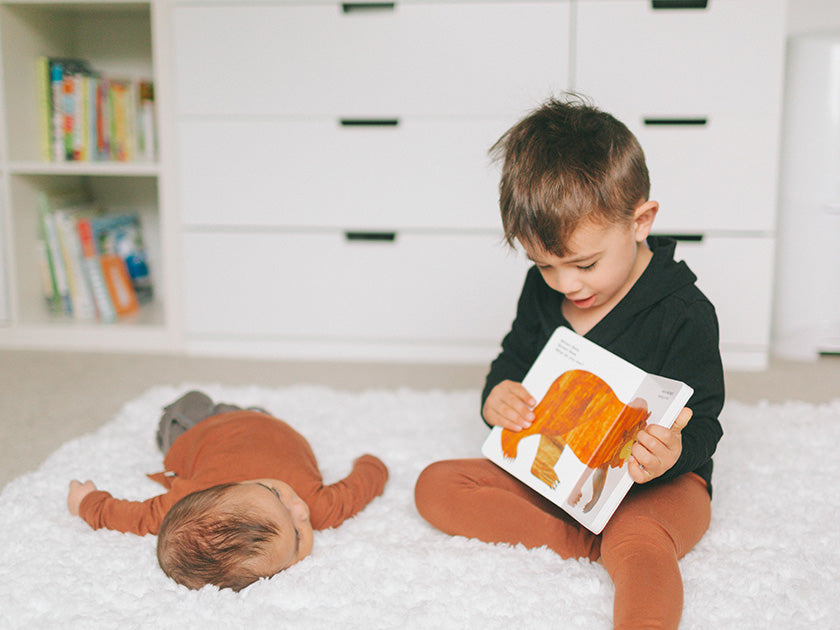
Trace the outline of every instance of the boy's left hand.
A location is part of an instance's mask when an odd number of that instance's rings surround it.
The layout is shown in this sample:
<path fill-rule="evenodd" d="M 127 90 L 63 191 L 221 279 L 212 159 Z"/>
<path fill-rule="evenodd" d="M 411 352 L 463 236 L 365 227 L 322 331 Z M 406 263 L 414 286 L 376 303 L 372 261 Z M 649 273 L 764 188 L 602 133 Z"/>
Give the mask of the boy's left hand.
<path fill-rule="evenodd" d="M 67 502 L 70 513 L 75 516 L 79 516 L 79 506 L 82 501 L 89 493 L 97 490 L 97 489 L 93 482 L 88 480 L 84 484 L 76 480 L 72 480 L 70 483 Z"/>
<path fill-rule="evenodd" d="M 680 456 L 682 448 L 681 432 L 691 418 L 693 412 L 685 406 L 680 413 L 670 429 L 654 424 L 647 427 L 637 434 L 636 443 L 632 446 L 631 455 L 628 461 L 628 470 L 631 477 L 636 483 L 643 484 L 662 475 L 674 465 Z"/>

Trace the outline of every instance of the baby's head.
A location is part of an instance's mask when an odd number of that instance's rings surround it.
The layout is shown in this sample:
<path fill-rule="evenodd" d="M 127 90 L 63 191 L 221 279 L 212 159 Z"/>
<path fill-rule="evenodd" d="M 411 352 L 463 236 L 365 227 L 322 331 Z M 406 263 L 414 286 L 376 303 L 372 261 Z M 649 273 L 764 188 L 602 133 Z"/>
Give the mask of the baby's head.
<path fill-rule="evenodd" d="M 506 239 L 513 247 L 515 239 L 534 248 L 561 257 L 568 255 L 568 241 L 579 226 L 587 222 L 603 226 L 618 224 L 629 225 L 634 222 L 634 209 L 648 199 L 650 184 L 644 153 L 636 138 L 623 123 L 577 97 L 569 96 L 566 100 L 551 99 L 525 117 L 505 133 L 491 150 L 491 154 L 502 162 L 500 189 L 500 207 Z"/>
<path fill-rule="evenodd" d="M 238 591 L 263 577 L 269 577 L 296 563 L 311 552 L 313 539 L 308 506 L 286 483 L 275 479 L 258 479 L 243 482 L 218 485 L 186 496 L 176 503 L 165 516 L 158 534 L 157 553 L 159 563 L 164 572 L 179 583 L 195 590 L 209 584 Z"/>

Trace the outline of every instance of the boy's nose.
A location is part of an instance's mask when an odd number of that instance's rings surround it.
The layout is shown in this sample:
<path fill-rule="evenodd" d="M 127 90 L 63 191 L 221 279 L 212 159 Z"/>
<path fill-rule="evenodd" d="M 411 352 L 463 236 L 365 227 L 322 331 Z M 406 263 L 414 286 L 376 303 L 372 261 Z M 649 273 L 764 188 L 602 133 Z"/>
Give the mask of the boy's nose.
<path fill-rule="evenodd" d="M 555 273 L 554 288 L 565 295 L 573 294 L 577 292 L 582 288 L 582 284 L 576 274 L 572 272 L 561 272 L 559 271 Z"/>

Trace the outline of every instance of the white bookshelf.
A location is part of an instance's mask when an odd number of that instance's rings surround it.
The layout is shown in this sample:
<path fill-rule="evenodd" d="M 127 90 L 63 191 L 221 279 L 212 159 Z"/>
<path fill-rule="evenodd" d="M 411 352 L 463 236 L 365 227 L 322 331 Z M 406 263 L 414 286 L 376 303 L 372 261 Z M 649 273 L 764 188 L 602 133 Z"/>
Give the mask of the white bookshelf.
<path fill-rule="evenodd" d="M 0 1 L 0 92 L 3 130 L 0 163 L 5 255 L 3 268 L 8 298 L 6 325 L 0 329 L 0 347 L 70 348 L 79 350 L 162 351 L 176 348 L 178 336 L 172 321 L 171 287 L 178 276 L 169 272 L 166 248 L 169 220 L 166 209 L 162 160 L 122 162 L 111 161 L 47 162 L 41 157 L 38 89 L 35 69 L 38 56 L 83 58 L 97 71 L 114 78 L 154 80 L 157 100 L 165 96 L 158 67 L 161 62 L 153 47 L 156 10 L 151 2 L 54 2 Z M 111 325 L 51 315 L 42 294 L 36 246 L 39 225 L 37 201 L 39 194 L 59 192 L 70 189 L 84 189 L 98 205 L 110 211 L 136 211 L 142 226 L 155 293 L 154 302 L 142 306 L 140 311 Z M 159 156 L 164 154 L 166 143 L 159 135 Z"/>

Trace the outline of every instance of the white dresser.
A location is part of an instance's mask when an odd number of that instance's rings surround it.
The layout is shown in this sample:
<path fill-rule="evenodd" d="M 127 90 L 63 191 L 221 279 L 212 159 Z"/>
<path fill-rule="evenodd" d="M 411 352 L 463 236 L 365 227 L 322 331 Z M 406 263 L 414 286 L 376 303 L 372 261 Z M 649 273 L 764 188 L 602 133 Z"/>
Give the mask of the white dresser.
<path fill-rule="evenodd" d="M 678 254 L 689 262 L 718 310 L 725 363 L 730 367 L 760 368 L 766 361 L 769 343 L 784 37 L 784 0 L 711 0 L 706 8 L 673 9 L 674 3 L 645 0 L 570 0 L 546 2 L 453 1 L 343 4 L 332 2 L 179 2 L 170 4 L 176 155 L 185 343 L 188 351 L 309 358 L 489 361 L 510 324 L 526 263 L 502 244 L 497 205 L 497 168 L 490 164 L 486 151 L 505 129 L 549 95 L 575 88 L 628 124 L 645 148 L 652 177 L 652 197 L 662 204 L 654 231 L 679 236 Z"/>

